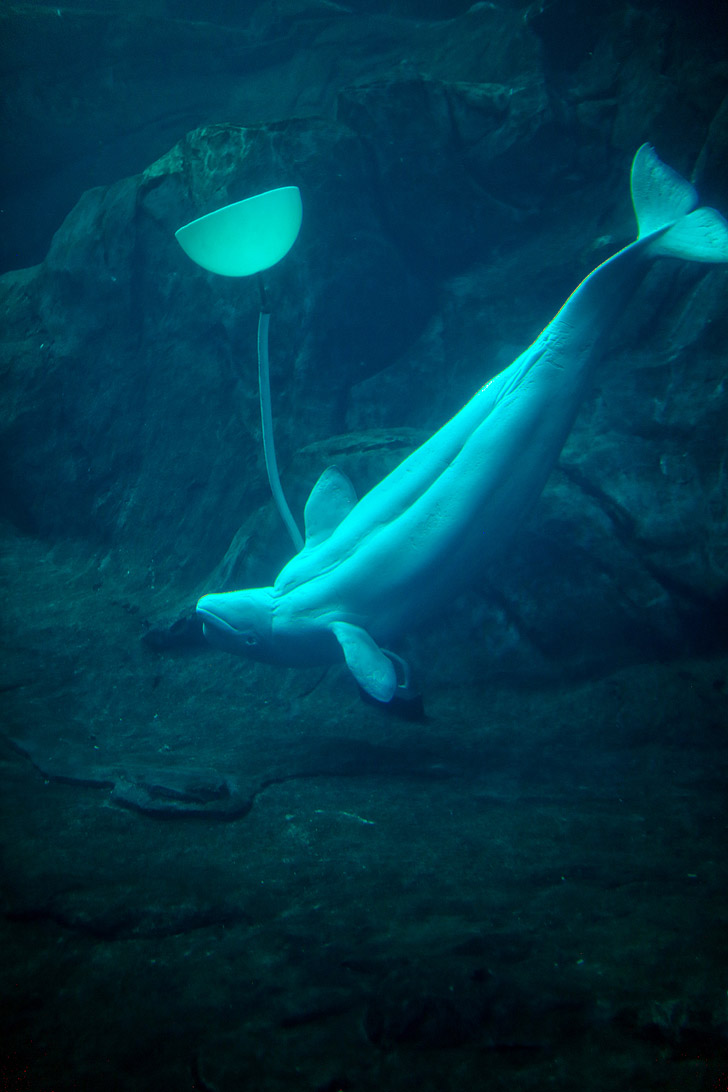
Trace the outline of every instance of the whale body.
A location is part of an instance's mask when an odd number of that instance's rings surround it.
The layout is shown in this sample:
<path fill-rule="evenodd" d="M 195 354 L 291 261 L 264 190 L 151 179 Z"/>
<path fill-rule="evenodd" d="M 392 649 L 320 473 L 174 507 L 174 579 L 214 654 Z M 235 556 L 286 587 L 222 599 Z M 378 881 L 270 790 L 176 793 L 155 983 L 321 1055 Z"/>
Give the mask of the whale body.
<path fill-rule="evenodd" d="M 458 414 L 358 501 L 350 482 L 338 468 L 329 466 L 316 484 L 305 506 L 305 545 L 280 572 L 273 586 L 204 595 L 196 604 L 206 638 L 217 647 L 260 660 L 289 665 L 328 663 L 343 659 L 362 688 L 375 699 L 387 703 L 405 683 L 406 665 L 385 646 L 460 590 L 477 571 L 501 551 L 536 501 L 571 429 L 606 336 L 653 258 L 664 256 L 707 262 L 728 262 L 728 223 L 716 210 L 700 207 L 693 186 L 661 161 L 647 143 L 636 152 L 631 171 L 631 191 L 638 227 L 638 239 L 595 268 L 577 287 L 542 333 L 512 364 L 482 387 Z"/>

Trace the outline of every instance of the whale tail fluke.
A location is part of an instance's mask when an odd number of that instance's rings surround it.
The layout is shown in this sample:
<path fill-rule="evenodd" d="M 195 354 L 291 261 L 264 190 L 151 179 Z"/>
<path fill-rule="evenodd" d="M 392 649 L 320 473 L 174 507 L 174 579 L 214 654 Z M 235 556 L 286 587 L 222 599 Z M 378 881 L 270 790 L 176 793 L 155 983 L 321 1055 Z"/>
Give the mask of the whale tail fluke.
<path fill-rule="evenodd" d="M 650 251 L 653 256 L 669 256 L 689 260 L 710 263 L 728 263 L 728 222 L 717 210 L 702 206 L 679 220 L 651 244 Z"/>
<path fill-rule="evenodd" d="M 632 166 L 631 177 L 632 200 L 638 224 L 638 238 L 655 235 L 655 239 L 648 245 L 651 256 L 670 256 L 688 260 L 715 263 L 728 262 L 728 223 L 722 215 L 712 208 L 698 208 L 698 195 L 691 183 L 661 161 L 651 145 L 643 144 L 636 153 Z"/>

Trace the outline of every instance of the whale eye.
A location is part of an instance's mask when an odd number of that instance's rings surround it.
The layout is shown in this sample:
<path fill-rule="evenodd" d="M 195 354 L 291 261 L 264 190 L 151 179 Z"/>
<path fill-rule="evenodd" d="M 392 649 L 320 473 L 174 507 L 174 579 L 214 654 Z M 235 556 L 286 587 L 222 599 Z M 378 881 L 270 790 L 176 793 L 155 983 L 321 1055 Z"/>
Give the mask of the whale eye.
<path fill-rule="evenodd" d="M 245 635 L 244 640 L 246 647 L 252 648 L 257 646 L 259 642 L 257 636 L 254 634 L 250 633 Z"/>

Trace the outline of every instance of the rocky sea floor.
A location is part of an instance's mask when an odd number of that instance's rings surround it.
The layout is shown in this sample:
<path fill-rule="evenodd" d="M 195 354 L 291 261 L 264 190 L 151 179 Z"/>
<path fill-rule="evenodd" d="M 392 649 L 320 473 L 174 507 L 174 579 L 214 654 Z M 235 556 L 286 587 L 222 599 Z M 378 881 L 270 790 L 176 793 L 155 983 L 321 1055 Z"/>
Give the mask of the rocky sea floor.
<path fill-rule="evenodd" d="M 298 672 L 244 665 L 216 652 L 155 653 L 142 645 L 140 619 L 150 607 L 148 577 L 130 558 L 90 559 L 84 550 L 7 537 L 3 552 L 6 573 L 2 767 L 2 1087 L 14 1090 L 268 1090 L 440 1092 L 468 1089 L 659 1090 L 722 1092 L 728 1079 L 728 887 L 725 862 L 728 671 L 726 659 L 642 664 L 603 677 L 536 685 L 474 673 L 469 682 L 448 682 L 448 664 L 459 652 L 425 641 L 421 659 L 433 658 L 432 677 L 423 679 L 426 719 L 405 722 L 362 702 L 344 671 Z"/>

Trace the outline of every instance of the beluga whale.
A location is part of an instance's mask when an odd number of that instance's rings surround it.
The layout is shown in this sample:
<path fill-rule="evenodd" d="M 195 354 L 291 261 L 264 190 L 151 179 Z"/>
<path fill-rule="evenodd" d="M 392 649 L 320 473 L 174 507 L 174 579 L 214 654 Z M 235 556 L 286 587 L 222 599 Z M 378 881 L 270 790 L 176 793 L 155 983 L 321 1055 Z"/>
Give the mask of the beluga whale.
<path fill-rule="evenodd" d="M 535 341 L 504 370 L 485 384 L 457 414 L 358 501 L 347 477 L 334 465 L 323 472 L 304 506 L 305 545 L 281 570 L 272 586 L 202 595 L 196 608 L 206 638 L 214 645 L 240 655 L 289 666 L 344 662 L 364 691 L 379 702 L 388 702 L 408 684 L 406 664 L 387 647 L 408 629 L 462 590 L 514 535 L 539 496 L 570 431 L 610 331 L 651 262 L 661 257 L 713 263 L 728 261 L 728 223 L 716 210 L 700 206 L 694 186 L 661 161 L 650 144 L 638 149 L 631 167 L 631 194 L 638 227 L 637 239 L 598 266 L 580 283 Z"/>

